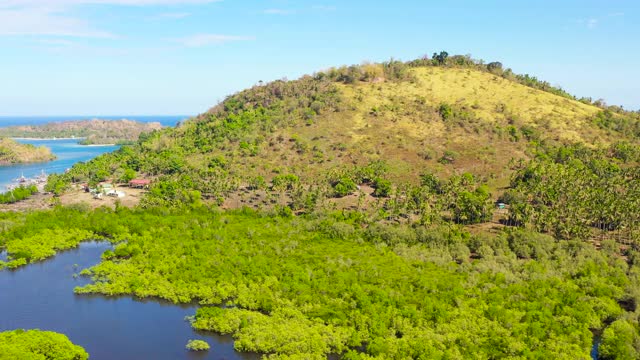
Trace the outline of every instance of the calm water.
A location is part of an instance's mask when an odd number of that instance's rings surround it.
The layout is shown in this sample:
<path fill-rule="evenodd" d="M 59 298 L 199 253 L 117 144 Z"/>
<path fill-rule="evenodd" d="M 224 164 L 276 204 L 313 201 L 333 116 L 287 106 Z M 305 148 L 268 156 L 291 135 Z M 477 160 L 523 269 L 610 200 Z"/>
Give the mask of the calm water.
<path fill-rule="evenodd" d="M 109 120 L 118 119 L 125 119 L 134 120 L 142 122 L 158 122 L 165 126 L 176 126 L 177 123 L 191 117 L 187 115 L 165 116 L 142 116 L 120 115 L 114 115 L 112 116 L 50 116 L 44 117 L 30 116 L 20 117 L 0 116 L 0 127 L 20 125 L 38 125 L 50 122 L 56 122 L 74 120 L 99 119 Z"/>
<path fill-rule="evenodd" d="M 119 146 L 87 146 L 79 145 L 77 140 L 19 140 L 19 142 L 32 144 L 38 146 L 42 145 L 50 148 L 57 157 L 54 161 L 43 163 L 13 165 L 11 166 L 0 166 L 0 192 L 6 191 L 6 185 L 10 184 L 13 180 L 24 174 L 25 177 L 31 177 L 40 174 L 43 169 L 47 174 L 56 173 L 61 173 L 74 164 L 78 162 L 90 160 L 99 155 L 116 150 Z"/>
<path fill-rule="evenodd" d="M 101 296 L 75 295 L 72 288 L 86 284 L 89 280 L 83 277 L 74 278 L 73 274 L 98 263 L 101 255 L 110 246 L 104 243 L 84 243 L 77 249 L 61 253 L 49 260 L 27 266 L 15 271 L 0 271 L 0 331 L 11 330 L 19 328 L 49 330 L 66 334 L 72 342 L 85 347 L 92 360 L 163 359 L 257 359 L 254 354 L 241 354 L 234 351 L 231 337 L 193 331 L 183 317 L 195 314 L 195 306 L 179 306 L 153 301 L 137 301 L 127 297 L 110 298 Z M 212 346 L 208 352 L 197 353 L 186 351 L 185 346 L 189 339 L 203 339 Z"/>

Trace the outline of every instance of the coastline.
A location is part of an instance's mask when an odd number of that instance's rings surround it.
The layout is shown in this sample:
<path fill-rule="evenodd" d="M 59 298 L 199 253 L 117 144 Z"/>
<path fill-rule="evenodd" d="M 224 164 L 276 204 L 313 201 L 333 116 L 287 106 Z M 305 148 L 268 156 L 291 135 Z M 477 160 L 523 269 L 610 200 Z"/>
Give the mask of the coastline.
<path fill-rule="evenodd" d="M 87 139 L 83 137 L 79 137 L 55 138 L 45 138 L 23 137 L 10 137 L 10 139 L 15 140 L 19 140 L 40 141 L 56 141 L 61 140 L 59 141 L 78 140 L 82 140 Z M 84 146 L 116 146 L 119 145 L 115 143 L 101 144 L 83 144 L 79 143 L 79 145 Z"/>
<path fill-rule="evenodd" d="M 17 140 L 26 140 L 39 141 L 37 140 L 46 141 L 67 140 L 82 140 L 86 138 L 82 137 L 75 137 L 59 138 L 53 137 L 55 138 L 47 138 L 27 137 L 10 137 L 10 139 Z"/>
<path fill-rule="evenodd" d="M 54 156 L 48 159 L 47 159 L 28 161 L 12 162 L 0 161 L 0 168 L 7 167 L 23 165 L 39 164 L 43 163 L 47 163 L 59 159 L 55 155 Z"/>

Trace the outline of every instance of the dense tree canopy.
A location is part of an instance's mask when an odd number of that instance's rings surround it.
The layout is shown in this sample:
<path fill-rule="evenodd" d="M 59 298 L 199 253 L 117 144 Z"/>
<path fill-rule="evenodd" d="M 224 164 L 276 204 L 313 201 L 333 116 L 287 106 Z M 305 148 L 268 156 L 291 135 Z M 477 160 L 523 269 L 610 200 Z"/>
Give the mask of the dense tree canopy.
<path fill-rule="evenodd" d="M 10 256 L 31 261 L 42 258 L 81 239 L 106 238 L 118 244 L 115 249 L 104 254 L 102 263 L 83 273 L 92 275 L 95 283 L 76 289 L 77 293 L 130 294 L 141 297 L 160 297 L 176 303 L 198 301 L 204 306 L 197 312 L 192 326 L 234 335 L 236 350 L 321 359 L 330 353 L 343 353 L 348 358 L 530 358 L 589 359 L 593 329 L 605 328 L 610 320 L 626 318 L 626 327 L 603 337 L 611 354 L 631 349 L 618 346 L 618 334 L 637 327 L 637 315 L 618 303 L 635 301 L 639 295 L 637 278 L 626 275 L 638 273 L 637 264 L 622 261 L 615 252 L 596 251 L 591 245 L 574 240 L 562 241 L 522 230 L 508 230 L 496 236 L 472 235 L 458 226 L 409 227 L 368 223 L 357 213 L 342 213 L 329 216 L 283 217 L 250 211 L 221 212 L 199 207 L 191 209 L 95 210 L 61 208 L 45 212 L 2 215 L 3 238 Z M 66 229 L 58 234 L 56 227 Z"/>
<path fill-rule="evenodd" d="M 52 332 L 33 330 L 17 330 L 13 331 L 0 332 L 0 360 L 87 360 L 89 357 L 82 347 L 72 344 L 66 336 Z"/>

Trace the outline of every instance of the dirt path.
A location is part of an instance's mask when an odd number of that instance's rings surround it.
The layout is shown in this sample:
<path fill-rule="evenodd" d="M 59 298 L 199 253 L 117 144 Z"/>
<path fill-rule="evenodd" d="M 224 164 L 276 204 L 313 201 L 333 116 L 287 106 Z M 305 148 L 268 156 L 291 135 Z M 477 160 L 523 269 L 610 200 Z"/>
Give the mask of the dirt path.
<path fill-rule="evenodd" d="M 52 194 L 39 193 L 34 195 L 28 199 L 12 204 L 0 204 L 0 211 L 19 211 L 40 210 L 53 207 L 58 202 L 63 205 L 86 204 L 89 208 L 94 209 L 103 206 L 114 208 L 117 200 L 119 200 L 122 206 L 133 207 L 139 203 L 142 196 L 147 190 L 137 189 L 122 186 L 118 186 L 113 189 L 124 192 L 127 195 L 123 198 L 119 198 L 107 196 L 103 196 L 102 199 L 94 199 L 93 195 L 79 188 L 73 189 L 56 199 Z"/>

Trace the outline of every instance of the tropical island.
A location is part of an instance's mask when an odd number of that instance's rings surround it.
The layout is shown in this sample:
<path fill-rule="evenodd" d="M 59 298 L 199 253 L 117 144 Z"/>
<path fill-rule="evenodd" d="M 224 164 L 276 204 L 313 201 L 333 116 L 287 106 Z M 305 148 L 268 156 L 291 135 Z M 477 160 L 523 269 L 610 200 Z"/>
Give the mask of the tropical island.
<path fill-rule="evenodd" d="M 135 206 L 55 205 L 49 210 L 0 213 L 3 229 L 0 245 L 9 255 L 0 267 L 13 269 L 51 257 L 84 241 L 102 239 L 115 244 L 98 265 L 80 272 L 94 282 L 74 289 L 77 294 L 127 295 L 201 305 L 191 319 L 192 328 L 233 335 L 236 351 L 263 353 L 267 359 L 325 359 L 332 353 L 343 359 L 460 359 L 517 358 L 590 359 L 595 348 L 598 359 L 637 359 L 640 355 L 640 134 L 640 114 L 587 98 L 578 98 L 533 76 L 516 74 L 499 62 L 486 62 L 441 52 L 420 59 L 337 67 L 293 80 L 273 81 L 233 94 L 207 112 L 179 125 L 140 135 L 136 143 L 75 166 L 66 173 L 50 176 L 46 187 L 54 200 L 79 191 L 81 184 L 129 183 L 136 178 L 150 180 L 150 186 Z"/>
<path fill-rule="evenodd" d="M 4 138 L 0 137 L 0 166 L 4 166 L 18 164 L 44 162 L 53 160 L 57 157 L 53 154 L 52 154 L 50 149 L 44 146 L 37 146 L 30 144 L 23 144 L 9 138 Z"/>
<path fill-rule="evenodd" d="M 121 145 L 134 143 L 141 134 L 148 133 L 162 128 L 162 125 L 158 122 L 145 123 L 126 119 L 116 120 L 91 119 L 91 120 L 68 121 L 54 122 L 38 125 L 26 125 L 20 126 L 0 127 L 0 137 L 41 139 L 64 138 L 81 138 L 80 144 L 85 145 L 97 145 L 114 144 Z"/>

